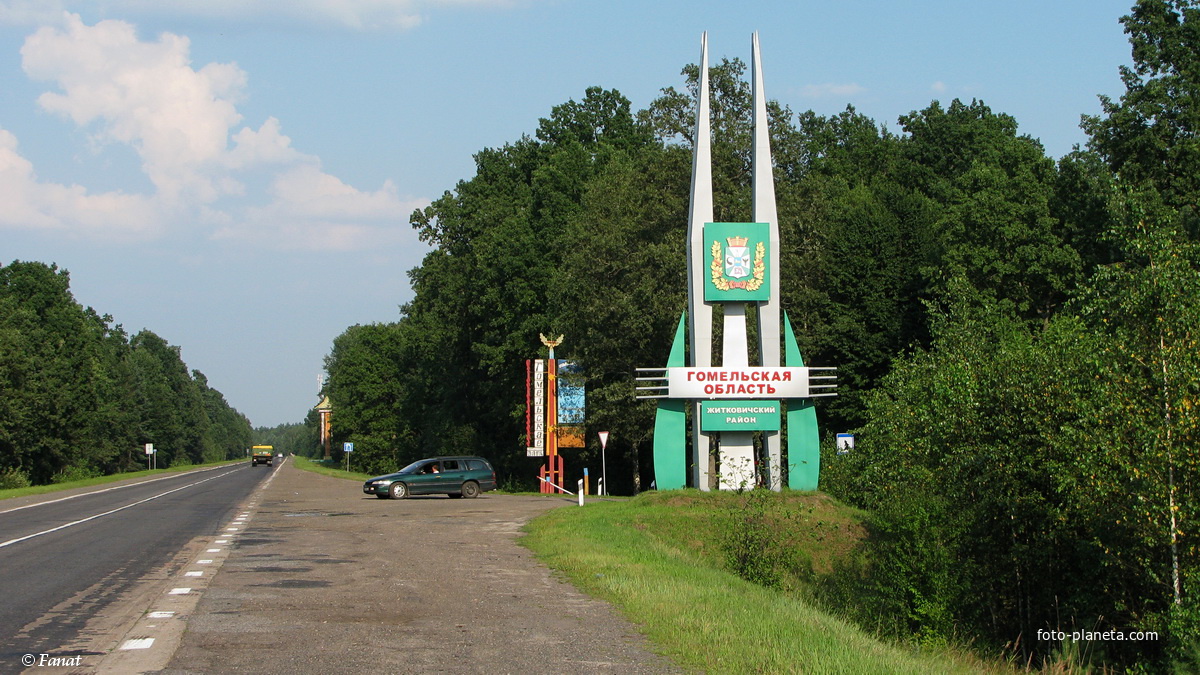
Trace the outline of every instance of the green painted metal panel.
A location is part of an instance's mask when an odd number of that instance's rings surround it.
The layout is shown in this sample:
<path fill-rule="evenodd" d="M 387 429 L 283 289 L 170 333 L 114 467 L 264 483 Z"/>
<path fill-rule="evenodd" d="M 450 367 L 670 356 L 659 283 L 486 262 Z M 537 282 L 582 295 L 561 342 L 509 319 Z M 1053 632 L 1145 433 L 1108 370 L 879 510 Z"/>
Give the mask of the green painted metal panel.
<path fill-rule="evenodd" d="M 656 414 L 653 441 L 653 456 L 656 487 L 660 490 L 679 489 L 686 487 L 687 436 L 686 411 L 686 400 L 665 399 L 659 402 Z M 686 323 L 686 311 L 680 319 L 668 358 L 667 367 L 685 367 Z"/>
<path fill-rule="evenodd" d="M 772 278 L 777 271 L 770 269 L 770 225 L 766 223 L 705 223 L 703 229 L 705 247 L 704 258 L 706 266 L 704 298 L 706 302 L 764 302 L 771 299 Z"/>
<path fill-rule="evenodd" d="M 734 400 L 730 401 L 704 401 L 700 403 L 701 431 L 779 431 L 781 427 L 781 404 L 777 401 L 745 400 L 743 401 Z"/>
<path fill-rule="evenodd" d="M 787 448 L 788 484 L 791 489 L 796 490 L 810 491 L 818 489 L 820 466 L 820 439 L 815 407 L 810 399 L 790 399 L 788 403 L 787 422 Z M 785 365 L 790 366 L 804 366 L 803 360 L 788 315 L 784 311 L 785 347 Z"/>

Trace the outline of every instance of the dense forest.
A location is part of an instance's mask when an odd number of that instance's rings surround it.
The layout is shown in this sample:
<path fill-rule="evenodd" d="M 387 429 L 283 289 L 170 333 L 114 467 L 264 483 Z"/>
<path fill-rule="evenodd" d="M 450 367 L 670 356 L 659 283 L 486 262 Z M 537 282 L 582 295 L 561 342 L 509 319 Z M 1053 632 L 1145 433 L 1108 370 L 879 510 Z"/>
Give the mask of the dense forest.
<path fill-rule="evenodd" d="M 311 425 L 301 422 L 297 423 L 281 424 L 274 427 L 255 427 L 252 434 L 253 444 L 258 445 L 272 445 L 277 453 L 315 457 L 321 454 L 317 451 L 319 440 L 315 423 Z"/>
<path fill-rule="evenodd" d="M 250 444 L 250 422 L 230 406 L 221 393 L 211 388 L 202 372 L 187 369 L 177 348 L 147 329 L 129 337 L 110 317 L 79 305 L 71 294 L 68 272 L 43 263 L 15 261 L 0 268 L 0 489 L 60 482 L 146 468 L 145 443 L 154 443 L 159 468 L 242 457 Z"/>
<path fill-rule="evenodd" d="M 871 513 L 864 557 L 838 574 L 848 611 L 881 631 L 925 643 L 968 641 L 1030 663 L 1071 646 L 1037 638 L 1039 629 L 1156 631 L 1159 640 L 1090 642 L 1088 658 L 1117 667 L 1165 668 L 1198 658 L 1200 550 L 1194 538 L 1200 503 L 1200 436 L 1195 409 L 1200 388 L 1200 10 L 1194 0 L 1141 0 L 1122 21 L 1132 45 L 1133 66 L 1120 68 L 1126 91 L 1118 100 L 1101 97 L 1102 114 L 1081 119 L 1089 143 L 1056 161 L 1009 116 L 978 101 L 935 102 L 899 117 L 895 131 L 850 109 L 832 117 L 769 106 L 783 255 L 782 294 L 807 363 L 839 366 L 840 397 L 817 406 L 824 430 L 856 432 L 856 450 L 824 458 L 822 490 Z M 344 439 L 356 442 L 355 464 L 380 473 L 432 453 L 483 454 L 517 482 L 534 474 L 537 460 L 524 458 L 524 360 L 544 355 L 538 333 L 567 336 L 557 355 L 578 361 L 587 372 L 588 449 L 565 451 L 569 472 L 598 464 L 597 430 L 611 431 L 607 459 L 613 488 L 631 493 L 649 484 L 653 404 L 634 400 L 634 367 L 663 365 L 686 295 L 684 246 L 698 67 L 684 67 L 685 88 L 668 87 L 646 110 L 635 111 L 619 92 L 597 88 L 552 109 L 533 135 L 475 154 L 476 173 L 411 218 L 431 252 L 410 275 L 415 295 L 394 323 L 352 326 L 335 340 L 327 362 L 335 451 Z M 711 69 L 716 221 L 750 219 L 750 89 L 742 61 L 726 59 Z"/>

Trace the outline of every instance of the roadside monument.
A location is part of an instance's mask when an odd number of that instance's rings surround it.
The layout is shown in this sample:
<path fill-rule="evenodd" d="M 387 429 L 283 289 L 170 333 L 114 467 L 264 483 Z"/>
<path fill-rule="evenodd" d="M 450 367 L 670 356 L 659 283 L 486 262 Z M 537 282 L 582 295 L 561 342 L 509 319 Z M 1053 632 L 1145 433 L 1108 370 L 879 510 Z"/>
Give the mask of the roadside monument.
<path fill-rule="evenodd" d="M 780 491 L 785 467 L 790 489 L 816 490 L 819 476 L 819 437 L 813 398 L 836 395 L 835 368 L 805 368 L 787 315 L 780 308 L 779 232 L 758 35 L 752 37 L 753 131 L 752 165 L 753 223 L 713 223 L 713 203 L 707 33 L 702 38 L 687 240 L 688 307 L 679 322 L 665 368 L 639 368 L 639 397 L 660 399 L 654 431 L 654 470 L 658 489 L 683 488 L 689 483 L 705 491 L 713 487 L 714 472 L 718 489 L 746 489 L 761 483 Z M 756 306 L 759 363 L 752 363 L 746 307 Z M 718 366 L 714 357 L 714 318 L 719 308 L 722 324 Z M 762 434 L 762 452 L 756 451 L 755 434 Z M 690 435 L 692 451 L 689 458 L 687 439 Z"/>

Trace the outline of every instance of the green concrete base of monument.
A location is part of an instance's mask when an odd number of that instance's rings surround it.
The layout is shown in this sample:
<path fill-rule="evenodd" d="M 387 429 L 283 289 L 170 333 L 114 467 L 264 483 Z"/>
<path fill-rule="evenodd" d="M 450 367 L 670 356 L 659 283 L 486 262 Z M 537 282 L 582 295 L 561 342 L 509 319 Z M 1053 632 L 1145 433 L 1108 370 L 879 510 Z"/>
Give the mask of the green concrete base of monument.
<path fill-rule="evenodd" d="M 658 490 L 679 489 L 686 487 L 687 431 L 686 401 L 682 399 L 669 399 L 660 401 L 656 414 L 653 441 L 653 451 L 655 483 Z M 686 311 L 679 322 L 668 358 L 667 367 L 685 367 L 686 323 Z"/>
<path fill-rule="evenodd" d="M 815 407 L 810 400 L 792 399 L 788 401 L 787 424 L 787 447 L 788 487 L 794 490 L 811 491 L 818 489 L 820 466 L 820 440 Z M 803 360 L 788 315 L 784 311 L 785 349 L 785 363 L 789 366 L 803 366 Z"/>
<path fill-rule="evenodd" d="M 794 490 L 811 491 L 818 489 L 820 466 L 820 452 L 818 426 L 815 408 L 811 401 L 793 400 L 788 403 L 795 408 L 787 411 L 788 444 L 787 453 L 788 475 L 788 487 Z"/>

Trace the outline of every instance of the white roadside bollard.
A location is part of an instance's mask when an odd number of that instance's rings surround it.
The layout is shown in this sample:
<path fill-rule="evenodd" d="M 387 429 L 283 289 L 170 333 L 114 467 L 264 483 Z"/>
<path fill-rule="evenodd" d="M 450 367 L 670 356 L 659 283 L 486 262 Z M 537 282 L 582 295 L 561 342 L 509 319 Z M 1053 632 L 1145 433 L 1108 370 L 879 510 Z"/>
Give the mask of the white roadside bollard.
<path fill-rule="evenodd" d="M 578 496 L 579 506 L 584 506 L 584 482 L 582 478 L 578 482 L 578 489 L 577 494 Z"/>

